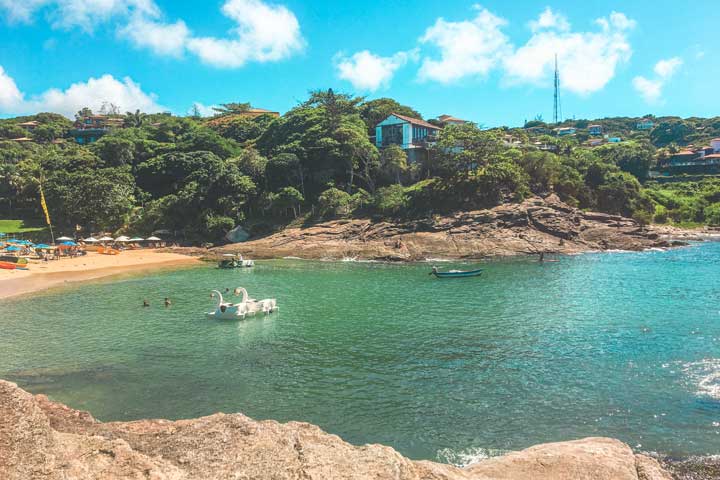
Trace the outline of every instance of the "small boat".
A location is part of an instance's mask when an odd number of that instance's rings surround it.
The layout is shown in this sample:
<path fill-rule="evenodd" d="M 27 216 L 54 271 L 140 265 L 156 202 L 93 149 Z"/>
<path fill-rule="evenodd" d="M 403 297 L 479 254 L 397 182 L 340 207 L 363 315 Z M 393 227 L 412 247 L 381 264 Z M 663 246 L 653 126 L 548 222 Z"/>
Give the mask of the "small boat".
<path fill-rule="evenodd" d="M 217 297 L 219 300 L 218 304 L 214 312 L 210 312 L 206 314 L 208 318 L 212 319 L 229 320 L 240 320 L 244 319 L 248 316 L 253 316 L 261 313 L 266 315 L 275 312 L 278 308 L 276 299 L 271 299 L 257 300 L 249 298 L 247 291 L 241 287 L 237 287 L 234 293 L 237 295 L 242 294 L 242 302 L 236 303 L 225 302 L 221 293 L 217 290 L 213 291 L 213 297 Z"/>
<path fill-rule="evenodd" d="M 23 257 L 19 257 L 10 255 L 0 255 L 0 262 L 13 263 L 22 265 L 26 265 L 28 262 L 27 258 Z"/>
<path fill-rule="evenodd" d="M 438 267 L 434 267 L 430 275 L 433 275 L 437 278 L 463 278 L 480 276 L 483 270 L 481 269 L 467 271 L 455 270 L 451 270 L 447 272 L 439 272 L 437 268 Z"/>
<path fill-rule="evenodd" d="M 26 264 L 22 264 L 14 263 L 10 262 L 0 261 L 0 269 L 11 270 L 28 270 L 28 269 Z"/>
<path fill-rule="evenodd" d="M 223 254 L 223 258 L 218 262 L 218 268 L 224 269 L 245 268 L 254 267 L 254 260 L 245 260 L 242 255 L 237 254 Z"/>

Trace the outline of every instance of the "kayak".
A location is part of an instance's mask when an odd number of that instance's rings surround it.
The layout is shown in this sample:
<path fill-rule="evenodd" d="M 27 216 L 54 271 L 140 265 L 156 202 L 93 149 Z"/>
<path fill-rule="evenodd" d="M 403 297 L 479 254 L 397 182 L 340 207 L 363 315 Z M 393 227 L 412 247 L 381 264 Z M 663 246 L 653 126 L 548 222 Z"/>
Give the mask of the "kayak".
<path fill-rule="evenodd" d="M 28 269 L 26 265 L 16 264 L 17 263 L 6 262 L 0 261 L 0 269 L 13 270 L 17 269 L 20 270 L 26 270 Z"/>
<path fill-rule="evenodd" d="M 438 278 L 463 278 L 480 276 L 483 270 L 478 268 L 477 270 L 465 271 L 456 271 L 442 272 L 434 271 L 430 273 Z"/>

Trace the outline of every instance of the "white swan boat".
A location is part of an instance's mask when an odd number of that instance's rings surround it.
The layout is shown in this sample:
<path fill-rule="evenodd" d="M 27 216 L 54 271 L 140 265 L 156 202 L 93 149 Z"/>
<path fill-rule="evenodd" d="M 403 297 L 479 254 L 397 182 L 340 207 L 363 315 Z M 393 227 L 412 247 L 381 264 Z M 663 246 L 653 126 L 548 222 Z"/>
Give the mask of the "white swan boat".
<path fill-rule="evenodd" d="M 254 261 L 250 259 L 244 259 L 242 255 L 238 254 L 223 254 L 221 259 L 218 264 L 218 268 L 225 269 L 243 268 L 247 268 L 254 267 Z"/>
<path fill-rule="evenodd" d="M 241 287 L 237 287 L 234 293 L 237 295 L 242 295 L 242 300 L 238 303 L 225 302 L 221 293 L 215 289 L 213 292 L 213 297 L 217 296 L 219 300 L 218 304 L 214 312 L 207 313 L 208 318 L 214 319 L 233 320 L 242 320 L 248 316 L 252 316 L 258 314 L 269 314 L 275 312 L 278 308 L 276 299 L 271 299 L 257 300 L 250 298 L 246 290 Z"/>

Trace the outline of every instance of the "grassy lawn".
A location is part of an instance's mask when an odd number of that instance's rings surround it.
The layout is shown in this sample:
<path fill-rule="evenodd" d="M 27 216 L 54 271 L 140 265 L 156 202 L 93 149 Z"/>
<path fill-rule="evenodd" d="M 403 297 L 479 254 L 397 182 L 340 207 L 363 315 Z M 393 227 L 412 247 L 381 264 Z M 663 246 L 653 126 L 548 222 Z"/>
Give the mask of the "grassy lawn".
<path fill-rule="evenodd" d="M 6 220 L 0 219 L 0 233 L 24 233 L 41 231 L 46 228 L 39 222 L 28 221 L 18 220 Z"/>

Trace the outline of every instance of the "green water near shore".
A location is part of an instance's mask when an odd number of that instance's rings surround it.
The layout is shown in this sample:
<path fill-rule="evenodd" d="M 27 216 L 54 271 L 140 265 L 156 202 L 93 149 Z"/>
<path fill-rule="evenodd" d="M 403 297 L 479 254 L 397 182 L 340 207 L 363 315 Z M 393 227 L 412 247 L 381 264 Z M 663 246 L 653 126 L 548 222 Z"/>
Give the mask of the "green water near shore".
<path fill-rule="evenodd" d="M 441 281 L 428 277 L 429 264 L 330 263 L 286 260 L 260 262 L 254 270 L 222 271 L 209 266 L 66 289 L 0 303 L 0 376 L 105 420 L 196 417 L 220 411 L 241 412 L 258 419 L 309 421 L 356 444 L 383 442 L 414 458 L 462 461 L 498 451 L 523 448 L 537 443 L 600 435 L 620 438 L 637 449 L 681 456 L 720 452 L 720 243 L 711 243 L 673 251 L 582 255 L 543 265 L 524 259 L 486 262 L 482 278 Z M 209 290 L 243 285 L 256 298 L 277 297 L 281 312 L 241 322 L 215 322 L 203 317 L 213 306 Z M 447 267 L 472 268 L 479 264 L 443 264 Z M 172 307 L 162 307 L 164 296 L 172 297 Z M 144 297 L 151 301 L 151 308 L 141 307 Z"/>

